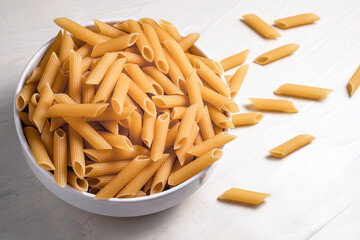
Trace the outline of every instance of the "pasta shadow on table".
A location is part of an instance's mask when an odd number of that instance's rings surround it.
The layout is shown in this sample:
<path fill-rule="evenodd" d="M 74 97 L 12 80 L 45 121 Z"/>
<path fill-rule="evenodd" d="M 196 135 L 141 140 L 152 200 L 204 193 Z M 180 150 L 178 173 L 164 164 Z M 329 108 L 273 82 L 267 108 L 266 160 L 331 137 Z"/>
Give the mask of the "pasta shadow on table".
<path fill-rule="evenodd" d="M 218 201 L 224 204 L 227 204 L 239 207 L 243 207 L 253 209 L 258 209 L 263 206 L 267 204 L 266 203 L 265 201 L 257 205 L 249 204 L 245 203 L 233 202 L 235 201 L 222 200 L 218 199 Z"/>
<path fill-rule="evenodd" d="M 269 155 L 266 156 L 267 161 L 268 160 L 275 161 L 279 161 L 283 159 L 284 158 L 286 158 L 286 156 L 281 158 L 278 158 L 273 156 L 269 154 Z"/>

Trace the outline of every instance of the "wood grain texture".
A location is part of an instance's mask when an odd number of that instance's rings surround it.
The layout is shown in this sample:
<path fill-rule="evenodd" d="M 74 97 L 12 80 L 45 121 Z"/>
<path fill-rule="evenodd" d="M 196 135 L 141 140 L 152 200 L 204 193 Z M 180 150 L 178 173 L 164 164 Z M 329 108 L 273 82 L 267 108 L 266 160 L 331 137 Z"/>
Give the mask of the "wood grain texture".
<path fill-rule="evenodd" d="M 0 11 L 0 45 L 0 71 L 2 75 L 0 83 L 0 160 L 0 212 L 2 219 L 0 226 L 0 239 L 47 239 L 50 235 L 55 239 L 115 239 L 120 236 L 125 239 L 288 239 L 360 239 L 360 195 L 360 92 L 349 98 L 346 85 L 359 64 L 360 38 L 360 3 L 356 0 L 341 1 L 337 0 L 322 1 L 301 0 L 293 1 L 277 0 L 181 1 L 140 0 L 132 1 L 77 1 L 65 0 L 61 2 L 38 0 L 30 1 L 20 0 L 16 1 L 2 0 Z M 200 189 L 181 204 L 168 210 L 147 216 L 134 218 L 116 218 L 97 216 L 72 207 L 49 192 L 34 176 L 23 157 L 15 131 L 12 114 L 13 96 L 17 82 L 27 62 L 40 47 L 57 33 L 58 28 L 51 20 L 61 16 L 68 17 L 82 24 L 89 23 L 93 17 L 100 20 L 119 17 L 150 17 L 169 20 L 185 34 L 196 32 L 202 33 L 198 43 L 212 55 L 214 59 L 220 60 L 242 50 L 251 49 L 247 62 L 251 67 L 236 100 L 242 113 L 247 111 L 248 97 L 272 98 L 274 89 L 287 82 L 329 88 L 335 90 L 323 101 L 293 99 L 300 112 L 294 116 L 275 113 L 264 113 L 264 117 L 260 124 L 230 130 L 239 137 L 224 148 L 224 155 L 210 179 Z M 277 40 L 263 39 L 238 19 L 244 14 L 255 13 L 267 22 L 306 12 L 314 12 L 322 18 L 314 24 L 279 31 L 283 36 Z M 230 186 L 273 194 L 259 207 L 249 207 L 220 202 L 215 199 Z M 303 133 L 308 133 L 316 136 L 316 140 L 306 147 L 280 160 L 269 157 L 267 151 L 290 137 Z M 298 43 L 301 47 L 294 55 L 263 67 L 252 63 L 253 58 L 264 52 L 290 42 Z"/>

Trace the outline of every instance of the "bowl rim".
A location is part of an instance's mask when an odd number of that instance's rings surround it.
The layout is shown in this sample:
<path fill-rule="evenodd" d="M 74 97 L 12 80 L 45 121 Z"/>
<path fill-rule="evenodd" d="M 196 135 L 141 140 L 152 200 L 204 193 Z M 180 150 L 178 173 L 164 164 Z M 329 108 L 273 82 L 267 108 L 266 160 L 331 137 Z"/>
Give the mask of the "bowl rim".
<path fill-rule="evenodd" d="M 18 94 L 24 85 L 27 77 L 33 69 L 30 68 L 31 63 L 35 62 L 38 60 L 40 61 L 42 56 L 39 56 L 41 52 L 48 48 L 55 38 L 55 36 L 40 47 L 34 54 L 27 63 L 21 75 L 16 88 L 15 93 L 13 100 L 13 114 L 16 131 L 21 145 L 25 152 L 24 154 L 28 155 L 33 165 L 40 170 L 40 171 L 47 179 L 47 180 L 55 182 L 53 175 L 48 171 L 45 170 L 38 166 L 31 151 L 24 134 L 22 124 L 16 106 L 16 98 Z M 197 174 L 176 186 L 156 194 L 141 197 L 127 198 L 113 198 L 102 200 L 94 199 L 95 194 L 90 193 L 86 192 L 82 192 L 76 189 L 68 184 L 63 188 L 62 188 L 56 184 L 57 187 L 62 189 L 65 191 L 70 191 L 74 194 L 79 195 L 79 197 L 85 197 L 91 199 L 89 200 L 103 201 L 124 203 L 129 202 L 144 202 L 159 198 L 162 198 L 175 192 L 179 189 L 184 188 L 190 184 L 202 175 L 207 172 L 210 167 L 217 165 L 217 161 Z M 108 18 L 100 20 L 100 21 L 111 24 L 133 18 Z M 194 45 L 203 53 L 205 57 L 212 59 L 209 53 L 195 43 Z M 95 23 L 84 24 L 85 28 L 90 28 L 95 27 Z M 222 74 L 221 76 L 222 80 L 224 80 Z M 181 31 L 178 32 L 183 35 Z M 37 178 L 36 174 L 34 174 Z"/>

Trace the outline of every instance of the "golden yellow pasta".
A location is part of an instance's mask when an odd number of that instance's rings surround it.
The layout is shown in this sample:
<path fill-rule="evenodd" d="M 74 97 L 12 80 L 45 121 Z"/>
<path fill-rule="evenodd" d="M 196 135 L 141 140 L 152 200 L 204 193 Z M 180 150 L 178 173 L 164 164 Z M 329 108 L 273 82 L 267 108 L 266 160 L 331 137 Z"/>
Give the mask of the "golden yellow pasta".
<path fill-rule="evenodd" d="M 149 157 L 144 155 L 140 155 L 135 158 L 119 173 L 106 185 L 96 194 L 95 199 L 108 199 L 113 197 L 132 179 L 151 162 L 150 158 Z"/>
<path fill-rule="evenodd" d="M 196 156 L 200 156 L 213 149 L 220 148 L 226 144 L 236 139 L 236 136 L 225 132 L 222 132 L 212 137 L 193 147 L 186 152 L 188 153 Z"/>
<path fill-rule="evenodd" d="M 281 34 L 272 27 L 257 16 L 254 14 L 247 14 L 242 16 L 247 25 L 249 26 L 259 34 L 265 38 L 275 39 L 276 38 L 281 36 Z"/>
<path fill-rule="evenodd" d="M 108 69 L 111 65 L 116 59 L 118 57 L 118 53 L 112 52 L 108 53 L 105 53 L 104 56 L 103 55 L 98 63 L 90 73 L 86 80 L 85 84 L 95 85 L 99 84 L 104 77 Z"/>
<path fill-rule="evenodd" d="M 270 154 L 275 157 L 280 158 L 284 157 L 290 153 L 291 153 L 300 148 L 308 144 L 313 140 L 316 138 L 312 136 L 307 134 L 301 134 L 278 146 L 274 148 L 269 151 Z"/>
<path fill-rule="evenodd" d="M 80 55 L 75 52 L 76 51 L 71 50 L 70 52 L 69 61 L 69 94 L 76 102 L 81 103 L 81 91 L 82 77 L 81 64 L 82 60 Z"/>
<path fill-rule="evenodd" d="M 103 175 L 105 176 L 100 176 L 87 178 L 88 185 L 91 187 L 96 188 L 101 188 L 108 184 L 116 175 Z"/>
<path fill-rule="evenodd" d="M 29 117 L 29 113 L 25 112 L 18 112 L 18 114 L 20 118 L 22 123 L 26 126 L 34 126 L 32 122 L 31 122 Z"/>
<path fill-rule="evenodd" d="M 152 62 L 154 58 L 154 53 L 152 48 L 139 23 L 134 20 L 129 19 L 127 22 L 131 33 L 137 33 L 139 34 L 136 43 L 137 46 L 142 55 L 147 61 Z"/>
<path fill-rule="evenodd" d="M 213 123 L 217 125 L 218 127 L 227 129 L 232 128 L 234 128 L 234 125 L 229 119 L 226 115 L 219 110 L 213 106 L 212 107 L 209 103 L 208 108 L 210 117 Z M 214 127 L 214 131 L 216 135 L 217 133 Z M 224 131 L 221 128 L 220 132 Z"/>
<path fill-rule="evenodd" d="M 37 164 L 37 165 L 46 170 L 54 170 L 55 168 L 50 158 L 49 157 L 44 145 L 41 140 L 39 132 L 36 129 L 32 127 L 25 127 L 24 130 L 25 136 L 27 140 L 33 155 Z"/>
<path fill-rule="evenodd" d="M 103 55 L 108 52 L 113 52 L 125 49 L 126 48 L 133 45 L 137 40 L 140 34 L 136 33 L 131 33 L 133 34 L 129 34 L 123 35 L 105 42 L 102 42 L 94 46 L 94 47 L 91 53 L 91 57 L 98 57 Z"/>
<path fill-rule="evenodd" d="M 41 66 L 37 67 L 32 71 L 30 75 L 26 81 L 26 83 L 31 83 L 39 81 L 43 73 L 44 67 L 39 67 Z"/>
<path fill-rule="evenodd" d="M 196 103 L 187 108 L 187 109 L 184 115 L 183 116 L 179 126 L 179 129 L 175 140 L 174 147 L 175 150 L 180 148 L 184 146 L 192 129 L 193 122 L 195 121 L 196 114 L 198 110 L 198 104 Z"/>
<path fill-rule="evenodd" d="M 51 44 L 42 58 L 40 62 L 38 67 L 44 69 L 44 68 L 48 61 L 50 57 L 53 52 L 58 55 L 60 50 L 62 39 L 62 31 L 60 30 L 54 40 Z"/>
<path fill-rule="evenodd" d="M 299 26 L 308 24 L 313 23 L 319 20 L 320 18 L 316 14 L 310 13 L 306 13 L 302 14 L 285 18 L 274 20 L 275 25 L 280 28 L 285 29 Z"/>
<path fill-rule="evenodd" d="M 107 175 L 118 173 L 126 167 L 130 162 L 129 160 L 125 160 L 123 161 L 117 161 L 109 162 L 95 163 L 87 165 L 85 169 L 85 177 L 93 177 Z"/>
<path fill-rule="evenodd" d="M 227 201 L 239 203 L 243 203 L 253 205 L 258 205 L 263 202 L 266 198 L 270 196 L 270 194 L 257 192 L 235 188 L 231 188 L 219 196 L 218 199 L 223 201 Z"/>
<path fill-rule="evenodd" d="M 199 86 L 201 93 L 203 99 L 209 103 L 210 103 L 220 109 L 231 113 L 237 112 L 240 110 L 239 109 L 236 103 L 232 100 L 220 94 L 219 94 L 212 90 L 207 87 L 203 86 Z"/>
<path fill-rule="evenodd" d="M 154 136 L 155 127 L 156 121 L 156 116 L 151 115 L 145 112 L 144 114 L 143 121 L 143 126 L 141 136 L 142 141 L 143 141 L 148 148 L 150 148 L 152 144 Z"/>
<path fill-rule="evenodd" d="M 56 104 L 48 108 L 46 116 L 49 117 L 96 117 L 98 116 L 105 111 L 108 105 L 107 103 L 103 104 L 65 104 L 59 103 L 61 104 Z"/>
<path fill-rule="evenodd" d="M 164 42 L 164 43 L 166 47 L 173 59 L 176 63 L 180 69 L 182 73 L 185 78 L 189 76 L 193 70 L 193 68 L 190 62 L 186 56 L 180 45 L 175 41 L 173 40 L 168 40 Z"/>
<path fill-rule="evenodd" d="M 153 27 L 157 34 L 162 45 L 167 40 L 174 40 L 168 33 L 157 24 L 155 20 L 148 18 L 143 18 L 138 21 L 141 22 L 143 24 L 145 23 L 151 25 Z"/>
<path fill-rule="evenodd" d="M 186 85 L 190 102 L 192 104 L 197 104 L 198 106 L 198 112 L 197 110 L 195 121 L 198 122 L 199 122 L 201 117 L 204 110 L 204 106 L 202 93 L 201 93 L 199 81 L 200 83 L 201 81 L 195 70 L 193 70 L 189 77 L 186 80 Z"/>
<path fill-rule="evenodd" d="M 176 155 L 181 166 L 183 166 L 185 163 L 188 156 L 188 151 L 192 146 L 194 143 L 195 139 L 197 136 L 199 132 L 199 126 L 195 123 L 197 122 L 193 122 L 191 130 L 187 139 L 184 145 L 185 146 L 183 146 L 175 151 Z"/>
<path fill-rule="evenodd" d="M 178 170 L 174 172 L 169 176 L 168 183 L 170 186 L 174 186 L 179 184 L 185 181 L 203 170 L 208 167 L 216 161 L 221 158 L 223 152 L 219 149 L 214 149 L 210 151 L 184 166 L 182 167 Z"/>
<path fill-rule="evenodd" d="M 296 97 L 312 99 L 322 99 L 326 97 L 332 90 L 330 89 L 321 88 L 308 86 L 303 85 L 291 84 L 288 83 L 281 86 L 273 92 L 278 95 L 280 95 L 292 96 Z"/>
<path fill-rule="evenodd" d="M 359 86 L 360 84 L 360 65 L 349 81 L 348 86 L 348 90 L 351 96 L 353 95 Z"/>
<path fill-rule="evenodd" d="M 126 63 L 132 64 L 136 64 L 140 67 L 144 67 L 154 65 L 152 62 L 148 62 L 145 58 L 142 57 L 142 55 L 136 53 L 120 51 L 119 53 L 118 51 L 119 57 L 124 58 L 126 58 Z"/>
<path fill-rule="evenodd" d="M 125 20 L 120 22 L 119 22 L 113 25 L 113 27 L 114 27 L 125 32 L 129 33 L 130 31 L 127 20 Z"/>
<path fill-rule="evenodd" d="M 171 151 L 168 158 L 166 159 L 157 171 L 154 177 L 154 178 L 151 182 L 150 195 L 161 192 L 163 191 L 165 187 L 169 176 L 176 157 L 175 153 L 172 151 Z M 145 191 L 145 186 L 144 189 Z"/>
<path fill-rule="evenodd" d="M 260 122 L 263 117 L 263 114 L 259 112 L 250 112 L 248 113 L 232 114 L 232 118 L 231 119 L 232 123 L 236 126 L 240 126 L 247 125 L 256 124 Z"/>
<path fill-rule="evenodd" d="M 220 63 L 225 71 L 229 70 L 230 69 L 240 65 L 244 63 L 248 55 L 250 50 L 248 49 L 233 55 L 220 61 Z"/>
<path fill-rule="evenodd" d="M 111 149 L 84 149 L 84 152 L 92 161 L 97 162 L 108 162 L 125 160 L 129 160 L 134 158 L 139 155 L 150 155 L 149 151 L 143 147 L 138 145 L 133 145 L 133 151 L 115 148 Z"/>
<path fill-rule="evenodd" d="M 69 170 L 67 172 L 67 180 L 68 184 L 75 188 L 75 189 L 79 191 L 84 192 L 88 191 L 88 183 L 86 179 L 84 178 L 79 178 L 73 171 Z"/>
<path fill-rule="evenodd" d="M 129 137 L 132 143 L 137 145 L 141 145 L 142 143 L 141 135 L 142 131 L 142 118 L 141 114 L 136 111 L 134 111 L 130 114 L 129 121 Z"/>
<path fill-rule="evenodd" d="M 130 84 L 130 82 L 129 78 L 123 76 L 127 76 L 124 74 L 120 74 L 119 78 L 117 80 L 116 84 L 111 100 L 111 105 L 113 109 L 117 114 L 121 114 L 121 113 L 123 109 Z"/>
<path fill-rule="evenodd" d="M 65 187 L 67 183 L 67 146 L 66 133 L 61 129 L 59 129 L 54 132 L 54 164 L 55 168 L 54 173 L 54 179 L 57 184 L 62 187 Z"/>
<path fill-rule="evenodd" d="M 70 152 L 70 162 L 74 172 L 79 178 L 83 178 L 85 173 L 85 158 L 83 150 L 84 148 L 83 138 L 71 127 L 70 126 L 68 130 L 69 142 L 69 147 L 68 151 Z"/>
<path fill-rule="evenodd" d="M 122 35 L 126 35 L 126 33 L 108 24 L 103 22 L 96 19 L 93 19 L 97 32 L 101 34 L 112 38 L 116 38 L 122 36 Z"/>
<path fill-rule="evenodd" d="M 154 137 L 153 142 L 151 148 L 151 160 L 154 161 L 158 161 L 163 155 L 165 148 L 165 146 L 167 135 L 169 125 L 170 117 L 168 113 L 164 113 L 157 117 L 154 132 Z"/>
<path fill-rule="evenodd" d="M 215 73 L 220 74 L 224 73 L 224 70 L 221 64 L 218 62 L 211 59 L 209 59 L 205 57 L 203 57 L 196 55 L 188 53 L 186 53 L 186 55 L 190 62 L 193 63 L 194 60 L 197 59 L 198 59 L 204 63 L 211 69 L 215 72 Z"/>
<path fill-rule="evenodd" d="M 253 98 L 249 98 L 249 99 L 253 104 L 256 109 L 260 110 L 271 111 L 275 111 L 291 113 L 297 113 L 298 111 L 294 104 L 290 101 L 289 100 L 277 99 L 269 99 Z"/>
<path fill-rule="evenodd" d="M 108 121 L 100 121 L 96 123 L 98 123 L 105 129 L 106 129 L 110 132 L 115 134 L 119 134 L 119 123 L 115 120 L 110 120 Z"/>
<path fill-rule="evenodd" d="M 53 151 L 54 147 L 53 142 L 54 138 L 54 134 L 50 129 L 50 122 L 47 120 L 45 124 L 43 132 L 41 134 L 41 139 L 45 147 L 50 158 L 53 159 Z"/>
<path fill-rule="evenodd" d="M 169 70 L 168 75 L 169 73 L 170 78 L 176 86 L 180 89 L 185 93 L 187 92 L 187 90 L 185 84 L 185 79 L 180 69 L 170 54 L 167 50 L 168 49 L 164 49 L 164 52 L 169 66 Z"/>
<path fill-rule="evenodd" d="M 259 65 L 264 65 L 272 62 L 290 55 L 297 50 L 300 46 L 298 44 L 290 43 L 292 44 L 287 44 L 278 48 L 274 49 L 263 54 L 257 57 L 254 61 L 256 63 L 261 64 Z"/>
<path fill-rule="evenodd" d="M 49 61 L 47 62 L 40 80 L 37 86 L 37 90 L 41 93 L 43 89 L 47 83 L 51 86 L 53 82 L 60 67 L 60 61 L 57 56 L 56 53 L 53 52 L 50 56 Z"/>
<path fill-rule="evenodd" d="M 205 140 L 206 140 L 214 136 L 215 136 L 214 130 L 212 125 L 210 116 L 207 105 L 205 106 L 203 114 L 199 122 L 199 126 L 201 133 L 202 138 Z"/>
<path fill-rule="evenodd" d="M 174 25 L 170 22 L 166 20 L 160 19 L 159 22 L 160 25 L 174 40 L 178 41 L 182 39 L 182 37 Z"/>
<path fill-rule="evenodd" d="M 191 33 L 189 34 L 180 40 L 178 42 L 181 47 L 185 53 L 185 51 L 186 51 L 195 44 L 195 42 L 199 39 L 200 35 L 199 33 Z"/>
<path fill-rule="evenodd" d="M 170 108 L 184 106 L 188 106 L 189 104 L 189 99 L 187 96 L 177 95 L 163 95 L 161 96 L 153 96 L 152 99 L 154 103 L 157 107 L 164 108 Z"/>
<path fill-rule="evenodd" d="M 128 119 L 130 115 L 136 108 L 137 107 L 133 106 L 131 107 L 124 107 L 122 113 L 120 114 L 115 113 L 113 109 L 111 107 L 107 107 L 104 112 L 99 115 L 96 117 L 89 118 L 85 118 L 84 120 L 89 121 L 106 121 L 115 120 L 119 122 L 122 120 Z"/>
<path fill-rule="evenodd" d="M 27 105 L 29 103 L 32 96 L 35 93 L 36 89 L 36 82 L 32 83 L 29 83 L 25 84 L 18 94 L 16 98 L 16 107 L 18 111 L 23 111 Z"/>
<path fill-rule="evenodd" d="M 175 125 L 170 128 L 167 134 L 167 136 L 165 146 L 165 150 L 167 150 L 172 146 L 174 145 L 178 130 L 180 123 L 181 122 L 177 122 Z"/>
<path fill-rule="evenodd" d="M 181 119 L 187 108 L 185 107 L 175 107 L 172 109 L 171 116 L 170 114 L 171 119 Z"/>
<path fill-rule="evenodd" d="M 247 73 L 249 66 L 250 65 L 246 64 L 238 68 L 232 78 L 229 84 L 230 92 L 232 100 L 233 99 L 236 97 L 242 85 L 244 79 Z"/>
<path fill-rule="evenodd" d="M 44 86 L 42 94 L 40 95 L 40 99 L 32 116 L 32 119 L 35 126 L 36 126 L 40 133 L 41 133 L 44 127 L 46 120 L 46 114 L 48 109 L 52 104 L 54 100 L 54 96 L 48 83 L 47 82 L 45 86 Z"/>
<path fill-rule="evenodd" d="M 65 31 L 64 31 L 62 39 L 62 41 L 59 53 L 59 59 L 62 64 L 67 58 L 68 60 L 69 56 L 70 50 L 74 49 L 74 42 L 67 32 Z"/>
<path fill-rule="evenodd" d="M 146 93 L 157 95 L 157 93 L 155 89 L 154 89 L 146 76 L 139 66 L 134 64 L 126 64 L 125 67 L 126 72 L 129 74 L 132 79 L 137 85 L 139 87 Z"/>
<path fill-rule="evenodd" d="M 164 95 L 164 90 L 162 86 L 151 77 L 148 74 L 144 73 L 148 80 L 151 86 L 155 89 L 156 93 L 156 95 Z"/>
<path fill-rule="evenodd" d="M 66 87 L 68 83 L 68 80 L 69 76 L 63 72 L 64 71 L 60 68 L 58 71 L 58 72 L 51 87 L 54 94 L 64 92 Z"/>
<path fill-rule="evenodd" d="M 112 146 L 116 148 L 134 151 L 133 146 L 131 142 L 126 136 L 102 131 L 98 131 L 99 134 Z"/>
<path fill-rule="evenodd" d="M 147 67 L 143 68 L 143 71 L 149 75 L 151 77 L 158 83 L 160 84 L 166 94 L 170 94 L 168 95 L 175 94 L 184 95 L 184 93 L 169 79 L 161 72 L 156 68 L 151 66 L 149 67 Z"/>

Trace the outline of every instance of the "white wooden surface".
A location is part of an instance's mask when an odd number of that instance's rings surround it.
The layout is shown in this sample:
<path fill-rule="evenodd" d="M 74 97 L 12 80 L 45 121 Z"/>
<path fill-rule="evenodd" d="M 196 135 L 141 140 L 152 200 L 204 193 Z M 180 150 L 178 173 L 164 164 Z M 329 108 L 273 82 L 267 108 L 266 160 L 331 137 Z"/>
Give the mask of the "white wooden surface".
<path fill-rule="evenodd" d="M 143 0 L 123 1 L 90 1 L 0 0 L 0 99 L 0 159 L 0 239 L 348 239 L 360 239 L 360 109 L 360 91 L 350 99 L 346 90 L 346 83 L 360 63 L 360 4 L 359 0 L 297 1 L 280 0 L 176 1 Z M 305 84 L 335 89 L 323 102 L 293 99 L 300 112 L 296 114 L 284 114 L 266 113 L 261 123 L 256 126 L 240 128 L 230 131 L 239 137 L 225 148 L 225 154 L 210 180 L 199 190 L 181 204 L 169 210 L 148 216 L 133 218 L 116 218 L 97 216 L 77 209 L 61 201 L 44 188 L 33 175 L 22 156 L 14 127 L 12 115 L 13 94 L 22 69 L 33 54 L 42 44 L 55 35 L 58 29 L 51 19 L 63 15 L 84 24 L 95 18 L 101 19 L 120 17 L 150 17 L 168 19 L 186 33 L 195 32 L 201 33 L 199 44 L 219 60 L 235 52 L 250 48 L 249 62 L 250 69 L 237 100 L 242 112 L 247 111 L 248 97 L 275 97 L 272 93 L 277 87 L 286 82 Z M 322 18 L 315 24 L 288 30 L 280 30 L 282 37 L 276 40 L 266 40 L 260 37 L 239 20 L 242 14 L 255 13 L 267 21 L 304 12 L 315 12 Z M 249 207 L 218 202 L 216 197 L 231 186 L 272 193 L 265 203 L 257 207 Z M 318 137 L 312 144 L 281 160 L 268 157 L 267 150 L 300 133 L 308 133 Z M 252 60 L 259 54 L 286 43 L 298 43 L 302 47 L 292 56 L 266 66 L 253 65 Z"/>

